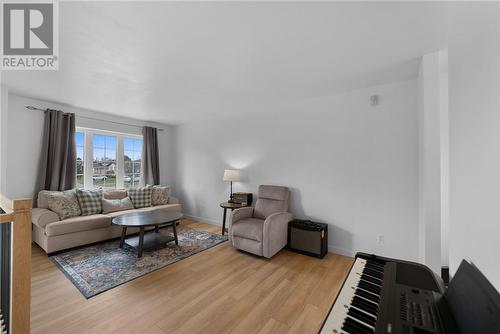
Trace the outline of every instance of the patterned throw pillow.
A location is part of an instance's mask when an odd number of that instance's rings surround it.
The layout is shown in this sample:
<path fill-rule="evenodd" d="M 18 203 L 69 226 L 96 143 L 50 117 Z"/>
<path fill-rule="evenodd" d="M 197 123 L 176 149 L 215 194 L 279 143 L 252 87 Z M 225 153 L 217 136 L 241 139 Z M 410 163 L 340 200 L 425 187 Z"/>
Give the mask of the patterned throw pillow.
<path fill-rule="evenodd" d="M 94 214 L 98 214 L 102 212 L 102 189 L 88 190 L 80 189 L 76 189 L 76 194 L 81 210 L 83 216 L 93 215 Z"/>
<path fill-rule="evenodd" d="M 74 190 L 67 190 L 69 191 L 57 192 L 53 192 L 46 194 L 47 198 L 48 208 L 59 216 L 59 219 L 62 220 L 73 217 L 81 215 L 81 210 Z"/>
<path fill-rule="evenodd" d="M 152 186 L 152 205 L 155 206 L 160 205 L 164 205 L 168 204 L 169 194 L 169 189 L 167 186 L 163 186 L 155 185 L 156 186 Z"/>
<path fill-rule="evenodd" d="M 133 204 L 136 209 L 138 208 L 149 207 L 151 206 L 152 191 L 152 187 L 148 185 L 144 187 L 138 187 L 134 189 L 129 189 L 128 192 L 129 197 L 131 200 Z"/>

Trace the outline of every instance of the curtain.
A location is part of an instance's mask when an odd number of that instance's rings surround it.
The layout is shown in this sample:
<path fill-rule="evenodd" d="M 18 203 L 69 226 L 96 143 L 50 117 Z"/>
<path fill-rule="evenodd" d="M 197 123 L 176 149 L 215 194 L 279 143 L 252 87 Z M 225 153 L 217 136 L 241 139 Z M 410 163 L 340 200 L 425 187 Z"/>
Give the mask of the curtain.
<path fill-rule="evenodd" d="M 144 127 L 142 132 L 143 136 L 143 143 L 141 165 L 141 184 L 144 185 L 148 184 L 153 185 L 157 185 L 160 183 L 159 160 L 159 154 L 157 132 L 157 128 L 148 127 Z"/>
<path fill-rule="evenodd" d="M 45 118 L 43 131 L 42 148 L 38 169 L 37 182 L 34 197 L 34 203 L 36 203 L 38 192 L 42 190 L 49 190 L 60 191 L 74 188 L 76 175 L 75 173 L 76 165 L 75 130 L 75 115 L 72 113 L 66 113 L 56 110 L 47 109 L 45 112 Z"/>

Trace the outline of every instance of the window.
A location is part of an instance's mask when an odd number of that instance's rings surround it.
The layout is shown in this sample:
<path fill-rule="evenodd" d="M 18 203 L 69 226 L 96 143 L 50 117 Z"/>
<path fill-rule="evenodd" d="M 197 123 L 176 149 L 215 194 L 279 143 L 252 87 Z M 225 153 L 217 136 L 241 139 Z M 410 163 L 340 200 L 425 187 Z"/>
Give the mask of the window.
<path fill-rule="evenodd" d="M 76 186 L 87 188 L 130 188 L 138 186 L 141 178 L 141 172 L 142 136 L 126 135 L 120 133 L 116 133 L 82 128 L 78 128 L 75 137 L 77 159 L 76 174 Z"/>
<path fill-rule="evenodd" d="M 76 152 L 76 187 L 79 188 L 83 188 L 84 186 L 84 150 L 85 134 L 82 132 L 76 132 L 75 136 Z"/>
<path fill-rule="evenodd" d="M 102 187 L 107 188 L 116 188 L 116 179 L 117 161 L 116 157 L 117 141 L 117 137 L 114 135 L 107 135 L 93 134 L 92 138 L 93 148 L 93 171 L 92 176 L 94 188 Z"/>
<path fill-rule="evenodd" d="M 124 180 L 124 184 L 126 188 L 139 186 L 138 185 L 140 181 L 141 167 L 142 141 L 142 139 L 138 138 L 134 138 L 124 137 L 124 167 L 125 173 Z"/>

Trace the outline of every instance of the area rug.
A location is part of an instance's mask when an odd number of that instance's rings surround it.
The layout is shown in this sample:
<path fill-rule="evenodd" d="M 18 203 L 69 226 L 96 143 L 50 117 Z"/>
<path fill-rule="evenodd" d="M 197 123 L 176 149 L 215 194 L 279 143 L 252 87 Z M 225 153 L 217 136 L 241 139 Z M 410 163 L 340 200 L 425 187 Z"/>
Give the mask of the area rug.
<path fill-rule="evenodd" d="M 228 237 L 209 232 L 192 229 L 180 226 L 177 228 L 179 245 L 177 247 L 174 242 L 169 243 L 167 247 L 154 251 L 144 251 L 142 257 L 138 259 L 136 250 L 126 244 L 123 248 L 119 248 L 119 240 L 113 240 L 76 249 L 55 255 L 50 257 L 51 261 L 56 265 L 87 299 L 122 284 L 212 247 L 226 241 Z M 170 234 L 171 228 L 161 229 L 160 233 Z"/>

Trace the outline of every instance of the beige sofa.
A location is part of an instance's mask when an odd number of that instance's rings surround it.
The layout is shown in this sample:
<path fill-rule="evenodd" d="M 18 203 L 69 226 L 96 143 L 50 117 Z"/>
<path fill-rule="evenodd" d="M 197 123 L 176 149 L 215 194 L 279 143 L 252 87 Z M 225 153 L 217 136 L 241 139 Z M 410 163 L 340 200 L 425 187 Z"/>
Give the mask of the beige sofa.
<path fill-rule="evenodd" d="M 181 206 L 175 197 L 170 196 L 167 205 L 161 205 L 122 211 L 105 214 L 98 214 L 86 216 L 79 216 L 61 220 L 56 213 L 48 209 L 48 205 L 46 196 L 47 192 L 43 191 L 39 193 L 37 204 L 38 208 L 34 208 L 32 212 L 33 232 L 33 241 L 39 245 L 46 253 L 51 253 L 70 248 L 105 240 L 120 237 L 122 229 L 111 224 L 112 218 L 129 213 L 159 210 L 175 212 L 181 212 Z M 112 190 L 103 192 L 104 198 L 111 199 L 124 199 L 127 195 L 127 190 Z M 127 234 L 137 233 L 138 229 L 128 228 Z"/>

